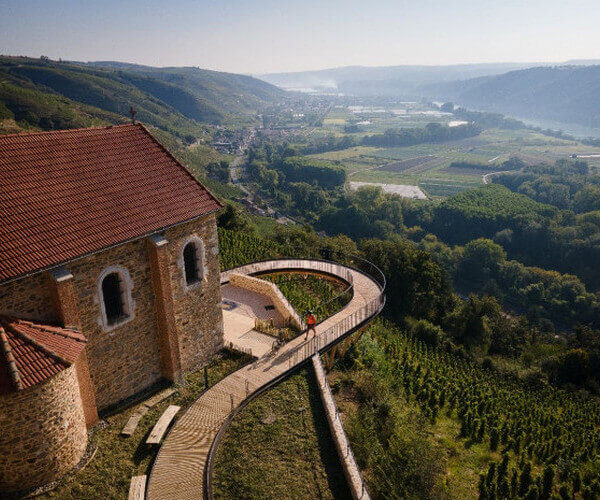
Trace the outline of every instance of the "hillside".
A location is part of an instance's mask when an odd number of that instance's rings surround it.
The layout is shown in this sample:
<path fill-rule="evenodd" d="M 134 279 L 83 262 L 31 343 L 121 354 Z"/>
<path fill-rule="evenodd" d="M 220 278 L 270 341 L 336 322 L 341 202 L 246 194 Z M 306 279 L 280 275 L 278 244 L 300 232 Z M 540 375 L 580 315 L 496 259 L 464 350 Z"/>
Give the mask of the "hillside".
<path fill-rule="evenodd" d="M 516 71 L 512 71 L 502 75 L 484 77 L 475 79 L 430 85 L 423 87 L 423 93 L 433 98 L 454 101 L 462 105 L 483 110 L 499 112 L 524 118 L 548 120 L 579 124 L 590 127 L 600 127 L 600 103 L 597 98 L 600 91 L 600 65 L 590 66 L 573 66 L 539 67 Z"/>
<path fill-rule="evenodd" d="M 397 93 L 399 89 L 406 91 L 412 91 L 419 85 L 423 84 L 466 79 L 503 73 L 532 66 L 532 63 L 489 63 L 487 64 L 470 64 L 437 66 L 413 65 L 371 67 L 361 66 L 351 66 L 312 71 L 265 74 L 257 76 L 263 80 L 284 88 L 337 88 L 342 91 L 358 95 L 371 94 L 387 94 L 389 89 L 393 93 Z"/>
<path fill-rule="evenodd" d="M 100 61 L 86 64 L 87 66 L 105 68 L 127 72 L 129 78 L 139 87 L 143 87 L 146 91 L 163 100 L 188 117 L 192 117 L 189 113 L 195 113 L 195 110 L 188 111 L 185 101 L 181 102 L 181 98 L 192 96 L 200 106 L 206 107 L 205 113 L 226 114 L 249 114 L 254 113 L 267 103 L 282 97 L 284 93 L 274 86 L 261 80 L 245 75 L 206 70 L 193 67 L 171 67 L 159 68 L 125 63 Z M 202 112 L 196 119 L 206 122 L 206 118 Z M 131 78 L 130 73 L 140 75 L 136 78 Z M 174 89 L 182 93 L 173 95 Z M 144 82 L 145 78 L 151 82 Z"/>
<path fill-rule="evenodd" d="M 88 125 L 94 123 L 118 122 L 129 115 L 130 106 L 136 110 L 138 119 L 189 141 L 201 134 L 203 124 L 251 123 L 256 113 L 263 106 L 281 97 L 284 93 L 275 87 L 250 77 L 190 68 L 155 68 L 119 63 L 103 63 L 83 64 L 17 57 L 0 57 L 0 120 L 13 119 L 23 125 L 46 129 Z M 61 115 L 70 115 L 68 119 Z"/>

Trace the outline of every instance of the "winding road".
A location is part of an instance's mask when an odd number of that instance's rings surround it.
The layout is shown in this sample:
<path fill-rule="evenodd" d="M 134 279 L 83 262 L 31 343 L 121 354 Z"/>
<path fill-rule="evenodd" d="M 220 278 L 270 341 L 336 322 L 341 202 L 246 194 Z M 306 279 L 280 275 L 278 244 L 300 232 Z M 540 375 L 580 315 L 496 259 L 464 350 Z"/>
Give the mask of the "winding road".
<path fill-rule="evenodd" d="M 221 273 L 221 283 L 226 285 L 230 272 L 254 275 L 280 271 L 301 271 L 312 274 L 333 276 L 352 285 L 353 295 L 349 303 L 342 309 L 316 326 L 316 336 L 305 342 L 303 334 L 286 344 L 273 355 L 267 355 L 231 374 L 208 390 L 188 408 L 184 415 L 176 422 L 161 446 L 148 479 L 147 496 L 150 500 L 172 499 L 177 500 L 207 498 L 206 482 L 211 473 L 207 462 L 217 434 L 232 412 L 255 394 L 277 383 L 306 362 L 316 353 L 323 352 L 368 322 L 381 311 L 385 303 L 384 282 L 355 269 L 332 262 L 318 260 L 283 259 L 255 263 Z"/>

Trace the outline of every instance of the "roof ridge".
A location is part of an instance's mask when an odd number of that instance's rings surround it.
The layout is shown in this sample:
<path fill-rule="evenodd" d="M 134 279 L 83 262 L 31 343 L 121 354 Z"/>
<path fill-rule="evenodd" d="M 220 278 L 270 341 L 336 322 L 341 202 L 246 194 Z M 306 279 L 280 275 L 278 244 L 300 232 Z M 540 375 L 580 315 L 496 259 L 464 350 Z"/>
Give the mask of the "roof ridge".
<path fill-rule="evenodd" d="M 74 363 L 66 359 L 55 352 L 32 337 L 32 336 L 21 331 L 17 328 L 11 323 L 4 325 L 10 332 L 24 340 L 43 352 L 45 354 L 50 357 L 54 359 L 58 362 L 66 366 L 70 366 Z"/>
<path fill-rule="evenodd" d="M 5 331 L 1 323 L 0 326 L 0 352 L 3 352 L 8 366 L 8 370 L 12 381 L 17 390 L 23 390 L 23 384 L 21 379 L 12 350 Z"/>
<path fill-rule="evenodd" d="M 223 208 L 223 205 L 219 199 L 210 191 L 208 187 L 201 183 L 181 161 L 180 161 L 149 131 L 143 123 L 139 122 L 136 122 L 132 125 L 138 125 L 141 130 L 150 137 L 152 141 L 156 144 L 189 176 L 200 186 L 205 190 L 214 201 Z"/>
<path fill-rule="evenodd" d="M 109 129 L 114 128 L 121 128 L 129 126 L 134 126 L 138 123 L 120 123 L 103 126 L 83 127 L 74 128 L 66 129 L 60 129 L 36 131 L 29 132 L 29 131 L 10 133 L 12 134 L 0 134 L 0 140 L 7 138 L 12 138 L 17 137 L 41 135 L 56 134 L 65 134 L 77 132 L 82 131 L 87 131 L 92 130 L 92 131 Z"/>

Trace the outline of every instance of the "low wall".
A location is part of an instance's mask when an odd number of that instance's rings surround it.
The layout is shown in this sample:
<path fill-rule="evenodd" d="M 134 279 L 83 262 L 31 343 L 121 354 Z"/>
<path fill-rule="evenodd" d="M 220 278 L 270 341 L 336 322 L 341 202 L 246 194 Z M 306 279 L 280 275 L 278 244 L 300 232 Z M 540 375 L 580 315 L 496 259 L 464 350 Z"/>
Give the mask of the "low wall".
<path fill-rule="evenodd" d="M 321 399 L 326 412 L 328 422 L 351 493 L 354 500 L 370 500 L 370 496 L 364 484 L 363 480 L 351 449 L 335 404 L 319 355 L 315 354 L 312 358 L 312 362 L 319 388 Z"/>
<path fill-rule="evenodd" d="M 282 316 L 287 323 L 291 324 L 300 330 L 304 330 L 305 326 L 303 321 L 276 285 L 268 281 L 243 274 L 237 273 L 229 273 L 229 281 L 231 285 L 248 290 L 269 297 L 278 313 Z"/>

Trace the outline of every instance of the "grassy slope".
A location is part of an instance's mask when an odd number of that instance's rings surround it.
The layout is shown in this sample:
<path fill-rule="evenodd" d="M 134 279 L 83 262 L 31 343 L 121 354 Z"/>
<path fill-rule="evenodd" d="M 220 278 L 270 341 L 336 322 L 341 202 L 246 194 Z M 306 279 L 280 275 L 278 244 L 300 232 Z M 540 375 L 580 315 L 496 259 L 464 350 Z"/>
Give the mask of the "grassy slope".
<path fill-rule="evenodd" d="M 239 499 L 243 498 L 280 499 L 317 498 L 348 498 L 344 477 L 329 431 L 312 371 L 305 370 L 297 374 L 253 401 L 236 416 L 224 437 L 218 450 L 214 473 L 214 498 Z"/>
<path fill-rule="evenodd" d="M 143 417 L 135 433 L 129 437 L 119 435 L 134 408 L 124 410 L 112 416 L 105 418 L 106 425 L 97 425 L 93 438 L 98 444 L 98 451 L 87 467 L 75 474 L 66 477 L 61 481 L 56 489 L 38 498 L 80 499 L 85 498 L 121 499 L 126 498 L 131 476 L 149 473 L 149 467 L 157 449 L 146 445 L 145 440 L 149 432 L 167 406 L 171 404 L 179 405 L 185 408 L 198 398 L 204 389 L 204 379 L 203 370 L 187 376 L 185 385 L 178 386 L 175 394 L 152 409 Z M 243 358 L 226 354 L 223 358 L 214 360 L 208 367 L 209 383 L 213 385 L 228 374 L 238 369 L 245 362 Z"/>
<path fill-rule="evenodd" d="M 33 130 L 42 129 L 60 129 L 99 126 L 124 122 L 124 118 L 116 114 L 112 113 L 74 101 L 65 97 L 31 88 L 21 87 L 3 80 L 0 73 L 0 133 L 11 133 L 30 126 Z"/>
<path fill-rule="evenodd" d="M 155 82 L 160 82 L 179 89 L 183 89 L 188 93 L 194 96 L 199 102 L 209 106 L 218 106 L 230 113 L 238 114 L 253 113 L 267 102 L 283 97 L 283 91 L 263 81 L 244 75 L 206 70 L 193 67 L 173 67 L 159 68 L 146 66 L 108 62 L 95 62 L 92 66 L 118 69 L 150 79 Z M 177 108 L 178 101 L 173 99 L 170 104 Z M 172 99 L 169 95 L 167 99 Z"/>

